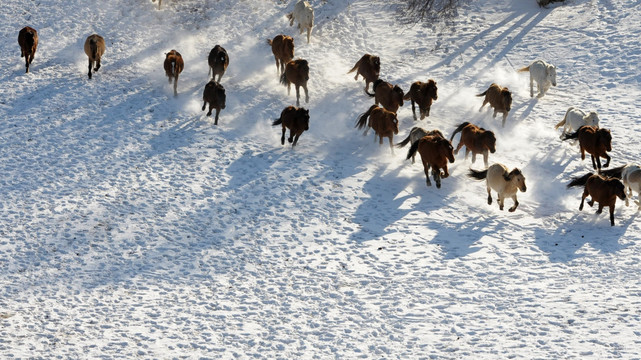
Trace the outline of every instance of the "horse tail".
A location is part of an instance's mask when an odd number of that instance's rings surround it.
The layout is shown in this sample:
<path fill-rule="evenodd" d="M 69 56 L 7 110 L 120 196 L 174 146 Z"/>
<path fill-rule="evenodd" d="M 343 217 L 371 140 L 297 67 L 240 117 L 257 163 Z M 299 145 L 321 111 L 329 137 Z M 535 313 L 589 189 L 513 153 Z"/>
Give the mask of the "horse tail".
<path fill-rule="evenodd" d="M 463 122 L 456 128 L 452 135 L 450 139 L 450 143 L 452 141 L 454 137 L 458 132 L 462 131 L 462 129 L 466 126 L 470 124 L 469 122 Z"/>
<path fill-rule="evenodd" d="M 351 70 L 348 71 L 348 74 L 355 71 L 356 70 L 357 70 L 361 63 L 363 59 L 362 57 L 354 66 Z"/>
<path fill-rule="evenodd" d="M 377 105 L 372 105 L 366 112 L 360 115 L 359 116 L 356 123 L 355 127 L 361 129 L 366 126 L 366 123 L 367 119 L 370 115 L 373 109 L 377 107 Z"/>
<path fill-rule="evenodd" d="M 272 122 L 272 126 L 276 126 L 282 124 L 282 118 L 279 118 L 277 119 Z"/>
<path fill-rule="evenodd" d="M 592 173 L 588 173 L 580 177 L 576 177 L 572 178 L 572 181 L 565 187 L 569 188 L 579 186 L 584 186 L 587 182 L 588 178 L 592 176 L 594 174 Z"/>
<path fill-rule="evenodd" d="M 285 86 L 289 84 L 289 82 L 286 76 L 286 72 L 283 72 L 280 78 L 280 83 Z"/>
<path fill-rule="evenodd" d="M 529 66 L 516 70 L 519 72 L 526 72 L 530 70 L 530 66 Z"/>
<path fill-rule="evenodd" d="M 487 169 L 482 171 L 478 171 L 476 170 L 470 169 L 469 173 L 468 171 L 468 176 L 477 180 L 481 180 L 486 178 L 487 176 Z"/>
<path fill-rule="evenodd" d="M 272 39 L 267 39 L 267 44 L 271 46 L 272 46 Z"/>
<path fill-rule="evenodd" d="M 485 96 L 487 93 L 489 89 L 480 94 L 478 94 L 475 96 L 482 97 L 480 96 Z"/>
<path fill-rule="evenodd" d="M 561 121 L 555 125 L 555 130 L 562 126 L 564 126 L 566 124 L 566 120 L 569 112 L 575 108 L 571 107 L 566 111 L 566 112 L 562 121 Z"/>
<path fill-rule="evenodd" d="M 579 132 L 583 126 L 580 128 L 575 132 L 571 134 L 564 134 L 562 140 L 577 139 L 579 134 Z"/>
<path fill-rule="evenodd" d="M 408 144 L 410 141 L 411 137 L 411 133 L 401 142 L 396 144 L 396 147 L 401 148 Z"/>
<path fill-rule="evenodd" d="M 292 21 L 293 17 L 293 12 L 291 13 L 286 14 L 288 20 L 290 20 L 290 23 Z M 291 23 L 290 26 L 293 26 L 293 23 Z"/>
<path fill-rule="evenodd" d="M 412 143 L 407 155 L 406 160 L 409 159 L 416 154 L 417 150 L 418 150 L 419 144 L 421 140 L 420 139 Z"/>
<path fill-rule="evenodd" d="M 92 59 L 96 59 L 97 57 L 97 52 L 98 48 L 96 39 L 95 38 L 91 38 L 90 41 L 90 48 L 92 56 Z"/>
<path fill-rule="evenodd" d="M 599 171 L 600 174 L 608 177 L 621 179 L 622 177 L 622 171 L 625 166 L 620 166 L 620 167 L 604 170 Z"/>

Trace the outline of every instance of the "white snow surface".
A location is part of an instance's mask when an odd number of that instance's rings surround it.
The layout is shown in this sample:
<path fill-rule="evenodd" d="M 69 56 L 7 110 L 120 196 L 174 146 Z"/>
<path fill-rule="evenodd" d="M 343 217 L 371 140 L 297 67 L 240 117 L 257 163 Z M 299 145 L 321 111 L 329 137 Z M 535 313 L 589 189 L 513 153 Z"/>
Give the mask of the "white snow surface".
<path fill-rule="evenodd" d="M 149 0 L 86 1 L 82 0 L 2 0 L 0 7 L 0 244 L 0 358 L 291 359 L 620 359 L 641 359 L 641 230 L 637 208 L 617 201 L 613 228 L 606 213 L 595 215 L 595 207 L 578 210 L 582 189 L 565 187 L 572 177 L 592 171 L 589 157 L 582 161 L 577 146 L 560 140 L 554 128 L 570 106 L 596 111 L 613 136 L 612 167 L 639 162 L 641 78 L 641 2 L 637 0 L 573 0 L 541 10 L 534 0 L 470 1 L 448 23 L 401 25 L 390 2 L 359 0 L 312 0 L 316 21 L 310 45 L 284 17 L 294 4 L 273 0 L 164 0 L 162 10 Z M 422 165 L 405 160 L 407 148 L 390 152 L 386 138 L 382 147 L 354 127 L 355 119 L 373 103 L 348 71 L 365 52 L 381 56 L 381 77 L 408 90 L 412 81 L 436 79 L 440 92 L 426 120 L 414 122 L 409 101 L 399 110 L 400 142 L 413 126 L 442 130 L 448 139 L 457 125 L 467 120 L 497 133 L 497 152 L 489 160 L 520 168 L 527 178 L 527 192 L 518 194 L 520 205 L 514 213 L 499 210 L 496 201 L 488 206 L 485 184 L 466 177 L 469 168 L 482 169 L 482 159 L 473 164 L 460 151 L 440 189 L 426 186 Z M 294 99 L 278 81 L 274 60 L 266 40 L 282 33 L 294 36 L 297 56 L 309 60 L 310 126 L 294 148 L 280 145 L 280 128 L 270 125 Z M 217 126 L 200 110 L 209 50 L 218 43 L 227 49 L 231 63 L 222 80 L 228 99 Z M 541 98 L 530 98 L 528 74 L 515 72 L 538 58 L 556 65 L 558 85 Z M 504 129 L 476 96 L 494 82 L 512 89 L 514 102 Z M 84 39 L 98 32 L 108 43 L 101 69 L 88 81 Z M 16 40 L 19 29 L 28 25 L 39 30 L 40 44 L 28 75 Z M 175 98 L 162 69 L 164 54 L 173 48 L 182 53 L 185 63 Z"/>

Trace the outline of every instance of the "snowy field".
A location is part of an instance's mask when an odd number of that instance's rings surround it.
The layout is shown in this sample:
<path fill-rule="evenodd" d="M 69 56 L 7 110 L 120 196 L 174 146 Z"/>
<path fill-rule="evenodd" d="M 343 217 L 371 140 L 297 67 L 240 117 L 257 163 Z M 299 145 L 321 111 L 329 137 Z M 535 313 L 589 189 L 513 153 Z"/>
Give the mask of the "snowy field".
<path fill-rule="evenodd" d="M 0 4 L 0 223 L 0 358 L 143 359 L 635 359 L 641 359 L 641 225 L 637 208 L 617 201 L 614 226 L 588 206 L 580 213 L 581 188 L 565 189 L 571 178 L 592 171 L 589 158 L 581 161 L 577 145 L 561 141 L 555 127 L 569 106 L 598 111 L 602 126 L 613 131 L 612 167 L 639 162 L 641 78 L 641 0 L 573 0 L 541 10 L 533 0 L 470 1 L 449 24 L 400 25 L 389 2 L 362 0 L 311 0 L 317 18 L 310 45 L 284 17 L 294 4 L 273 0 L 164 0 L 162 10 L 149 0 L 115 0 L 107 1 L 3 0 Z M 482 160 L 472 164 L 460 151 L 440 189 L 426 187 L 422 166 L 405 160 L 407 148 L 391 153 L 386 141 L 382 147 L 353 127 L 357 116 L 374 103 L 348 71 L 365 52 L 381 56 L 381 77 L 407 90 L 413 81 L 437 80 L 440 95 L 426 120 L 414 122 L 409 102 L 399 110 L 399 143 L 414 125 L 440 130 L 449 138 L 457 125 L 467 120 L 497 133 L 497 150 L 489 159 L 524 171 L 528 192 L 518 194 L 520 205 L 513 214 L 488 204 L 485 184 L 466 177 L 469 168 L 482 169 Z M 302 135 L 296 148 L 280 145 L 280 129 L 270 124 L 295 98 L 278 82 L 274 60 L 266 41 L 281 33 L 295 36 L 296 56 L 310 61 L 310 130 Z M 222 80 L 228 99 L 217 126 L 200 110 L 203 87 L 208 80 L 207 54 L 216 43 L 228 49 L 231 64 Z M 529 75 L 515 71 L 540 58 L 558 66 L 558 85 L 541 98 L 529 98 Z M 512 89 L 514 102 L 505 127 L 486 110 L 478 112 L 482 99 L 475 96 L 494 82 Z M 100 33 L 108 43 L 101 69 L 88 81 L 83 42 L 92 33 Z M 40 44 L 29 73 L 25 74 L 16 35 L 27 24 L 39 30 Z M 175 98 L 162 69 L 164 54 L 173 48 L 182 53 L 185 63 Z"/>

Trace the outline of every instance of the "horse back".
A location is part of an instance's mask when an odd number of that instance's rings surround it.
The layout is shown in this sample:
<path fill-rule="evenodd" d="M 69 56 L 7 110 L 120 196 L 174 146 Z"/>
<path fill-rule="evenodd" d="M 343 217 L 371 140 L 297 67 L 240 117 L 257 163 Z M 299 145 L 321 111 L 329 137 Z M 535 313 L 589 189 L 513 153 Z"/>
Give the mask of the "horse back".
<path fill-rule="evenodd" d="M 92 60 L 96 60 L 101 57 L 104 53 L 106 49 L 105 42 L 103 37 L 97 34 L 93 34 L 88 36 L 85 42 L 84 46 L 84 50 L 87 56 Z"/>
<path fill-rule="evenodd" d="M 26 55 L 30 54 L 35 53 L 38 43 L 38 36 L 36 30 L 28 26 L 27 26 L 20 30 L 18 37 L 18 41 L 19 45 Z"/>

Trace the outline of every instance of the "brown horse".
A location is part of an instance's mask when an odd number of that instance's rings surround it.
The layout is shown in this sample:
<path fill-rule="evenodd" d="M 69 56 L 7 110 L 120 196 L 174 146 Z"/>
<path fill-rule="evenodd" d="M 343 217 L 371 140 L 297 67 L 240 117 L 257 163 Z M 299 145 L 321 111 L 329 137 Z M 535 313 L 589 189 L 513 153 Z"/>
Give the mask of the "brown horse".
<path fill-rule="evenodd" d="M 309 69 L 308 62 L 303 59 L 296 59 L 298 60 L 293 60 L 287 63 L 285 70 L 281 76 L 280 83 L 287 86 L 288 94 L 289 96 L 292 82 L 296 88 L 296 106 L 300 106 L 299 100 L 300 96 L 300 87 L 303 87 L 305 94 L 305 102 L 308 103 L 309 99 L 307 86 L 307 82 L 309 79 Z"/>
<path fill-rule="evenodd" d="M 277 68 L 277 72 L 279 76 L 285 71 L 285 65 L 289 62 L 294 58 L 294 41 L 292 37 L 280 34 L 276 36 L 273 40 L 267 40 L 267 43 L 271 46 L 274 56 Z"/>
<path fill-rule="evenodd" d="M 395 145 L 400 149 L 409 143 L 413 144 L 415 142 L 419 140 L 423 137 L 429 135 L 437 135 L 444 138 L 443 134 L 439 130 L 435 130 L 427 131 L 422 128 L 418 127 L 413 127 L 411 130 L 409 135 L 401 142 Z M 415 153 L 412 157 L 412 163 L 415 163 Z"/>
<path fill-rule="evenodd" d="M 167 77 L 171 85 L 173 79 L 174 96 L 177 96 L 177 84 L 180 73 L 184 70 L 184 62 L 182 57 L 180 53 L 175 50 L 171 50 L 170 52 L 166 53 L 166 58 L 164 62 L 164 69 Z"/>
<path fill-rule="evenodd" d="M 398 121 L 396 113 L 388 111 L 376 105 L 372 105 L 367 111 L 358 117 L 355 127 L 361 129 L 367 127 L 362 135 L 366 136 L 370 127 L 375 131 L 374 142 L 378 136 L 379 138 L 379 144 L 383 145 L 383 137 L 387 137 L 389 140 L 391 152 L 394 153 L 393 146 L 393 135 L 398 133 Z M 369 122 L 365 125 L 369 116 Z"/>
<path fill-rule="evenodd" d="M 292 148 L 296 145 L 300 136 L 304 131 L 309 130 L 309 110 L 292 106 L 287 106 L 281 113 L 280 118 L 276 119 L 272 124 L 273 126 L 282 125 L 281 145 L 284 145 L 285 135 L 288 127 L 290 130 L 290 135 L 287 142 L 292 143 Z"/>
<path fill-rule="evenodd" d="M 104 38 L 97 34 L 93 34 L 88 36 L 84 44 L 84 50 L 88 58 L 88 76 L 90 80 L 92 77 L 92 66 L 94 71 L 98 71 L 101 66 L 101 57 L 104 53 L 106 49 L 105 41 Z"/>
<path fill-rule="evenodd" d="M 415 103 L 419 105 L 420 118 L 422 121 L 425 117 L 429 117 L 432 102 L 438 99 L 437 90 L 438 90 L 436 82 L 431 79 L 426 83 L 419 81 L 417 81 L 411 84 L 410 89 L 403 99 L 406 100 L 411 100 L 411 102 L 414 120 L 418 120 L 415 111 Z"/>
<path fill-rule="evenodd" d="M 225 109 L 226 97 L 225 90 L 223 86 L 212 79 L 205 87 L 203 94 L 203 99 L 204 103 L 202 108 L 203 112 L 209 102 L 209 108 L 207 116 L 211 116 L 213 107 L 216 109 L 215 120 L 215 125 L 217 125 L 220 111 L 221 109 Z"/>
<path fill-rule="evenodd" d="M 426 179 L 426 185 L 431 187 L 431 182 L 429 178 L 429 173 L 430 167 L 437 188 L 441 188 L 441 178 L 447 178 L 449 175 L 447 164 L 455 161 L 451 142 L 446 139 L 439 133 L 425 136 L 419 140 L 414 142 L 408 152 L 406 159 L 413 158 L 417 151 L 420 153 Z"/>
<path fill-rule="evenodd" d="M 625 188 L 623 184 L 619 179 L 606 177 L 598 174 L 589 173 L 581 177 L 574 178 L 567 186 L 567 188 L 578 186 L 584 186 L 584 190 L 579 208 L 580 212 L 584 205 L 584 201 L 587 196 L 591 196 L 591 200 L 587 204 L 592 207 L 595 201 L 599 203 L 597 214 L 601 214 L 604 207 L 609 206 L 610 218 L 611 226 L 614 226 L 614 211 L 617 196 L 622 200 L 626 200 Z"/>
<path fill-rule="evenodd" d="M 460 149 L 466 145 L 465 158 L 467 160 L 469 153 L 472 152 L 472 163 L 475 163 L 476 155 L 482 153 L 485 167 L 488 167 L 488 161 L 489 153 L 495 153 L 496 149 L 496 141 L 495 134 L 491 131 L 479 127 L 468 122 L 464 122 L 457 127 L 453 133 L 450 140 L 451 141 L 458 132 L 461 132 L 460 141 L 453 154 L 457 155 Z"/>
<path fill-rule="evenodd" d="M 19 31 L 18 40 L 19 45 L 21 49 L 21 57 L 25 58 L 26 69 L 26 73 L 30 72 L 29 71 L 29 67 L 34 58 L 37 49 L 38 43 L 38 34 L 36 30 L 32 28 L 27 26 Z"/>
<path fill-rule="evenodd" d="M 212 79 L 218 75 L 218 79 L 215 81 L 220 82 L 222 77 L 227 69 L 229 62 L 229 57 L 226 51 L 221 45 L 216 45 L 210 52 L 208 56 L 209 71 L 208 76 L 213 73 Z"/>
<path fill-rule="evenodd" d="M 515 204 L 507 211 L 514 212 L 518 206 L 517 191 L 525 192 L 527 189 L 524 176 L 520 169 L 516 168 L 510 171 L 504 164 L 496 163 L 491 165 L 488 169 L 481 171 L 470 169 L 468 176 L 477 180 L 486 179 L 486 185 L 488 196 L 488 205 L 492 204 L 491 190 L 497 191 L 498 197 L 499 210 L 504 210 L 504 201 L 506 197 L 511 197 Z"/>
<path fill-rule="evenodd" d="M 485 96 L 482 106 L 479 109 L 479 113 L 488 102 L 493 109 L 494 107 L 493 117 L 495 118 L 498 112 L 503 112 L 502 127 L 504 127 L 506 119 L 511 108 L 512 101 L 512 97 L 511 93 L 507 87 L 502 87 L 494 83 L 492 83 L 488 89 L 484 92 L 476 96 Z"/>
<path fill-rule="evenodd" d="M 354 66 L 347 74 L 356 71 L 355 80 L 357 80 L 360 74 L 365 80 L 365 87 L 364 89 L 366 93 L 368 92 L 369 84 L 379 79 L 380 71 L 380 57 L 368 54 L 364 54 L 357 62 Z"/>
<path fill-rule="evenodd" d="M 377 105 L 380 103 L 385 109 L 393 112 L 397 112 L 398 108 L 403 105 L 404 91 L 397 85 L 393 85 L 380 79 L 379 79 L 374 82 L 373 87 L 374 94 L 366 93 L 370 96 L 375 98 L 375 104 Z"/>
<path fill-rule="evenodd" d="M 603 167 L 609 167 L 610 157 L 606 152 L 612 150 L 611 145 L 611 135 L 610 130 L 586 125 L 587 126 L 582 126 L 574 133 L 564 135 L 563 140 L 574 139 L 578 138 L 581 154 L 581 159 L 585 160 L 585 151 L 591 155 L 592 164 L 594 169 L 601 169 L 601 157 L 607 159 Z"/>

